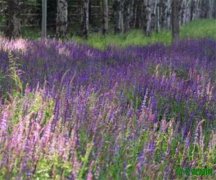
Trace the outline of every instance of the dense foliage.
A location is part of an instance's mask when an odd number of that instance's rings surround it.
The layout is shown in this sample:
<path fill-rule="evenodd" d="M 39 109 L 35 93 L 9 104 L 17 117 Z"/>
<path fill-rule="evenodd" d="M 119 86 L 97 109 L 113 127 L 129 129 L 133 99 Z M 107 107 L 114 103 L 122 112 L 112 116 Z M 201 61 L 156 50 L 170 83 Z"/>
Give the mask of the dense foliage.
<path fill-rule="evenodd" d="M 144 178 L 159 179 L 163 177 L 170 179 L 181 178 L 189 174 L 176 175 L 176 168 L 209 168 L 215 170 L 216 158 L 216 136 L 215 132 L 216 118 L 216 75 L 215 71 L 216 65 L 216 42 L 210 39 L 181 41 L 169 47 L 159 44 L 151 45 L 144 47 L 129 47 L 122 49 L 112 46 L 103 51 L 71 42 L 63 42 L 54 40 L 38 41 L 19 40 L 9 41 L 1 38 L 0 51 L 0 174 L 1 179 L 10 179 L 15 177 L 47 179 L 139 179 Z M 213 178 L 212 175 L 205 178 Z"/>

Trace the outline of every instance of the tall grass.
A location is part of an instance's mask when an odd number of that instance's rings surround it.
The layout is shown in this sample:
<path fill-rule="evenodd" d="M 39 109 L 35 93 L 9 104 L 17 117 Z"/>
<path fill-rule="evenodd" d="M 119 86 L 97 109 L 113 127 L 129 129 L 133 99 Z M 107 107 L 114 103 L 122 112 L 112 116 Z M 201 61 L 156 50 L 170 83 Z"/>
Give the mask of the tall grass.
<path fill-rule="evenodd" d="M 12 96 L 21 96 L 19 95 L 23 94 L 23 84 L 20 78 L 22 72 L 21 71 L 19 68 L 19 65 L 17 61 L 17 59 L 9 50 L 8 55 L 8 69 L 3 73 L 4 72 L 0 70 L 0 85 L 1 83 L 0 90 L 1 96 L 3 99 L 7 99 L 11 97 Z"/>

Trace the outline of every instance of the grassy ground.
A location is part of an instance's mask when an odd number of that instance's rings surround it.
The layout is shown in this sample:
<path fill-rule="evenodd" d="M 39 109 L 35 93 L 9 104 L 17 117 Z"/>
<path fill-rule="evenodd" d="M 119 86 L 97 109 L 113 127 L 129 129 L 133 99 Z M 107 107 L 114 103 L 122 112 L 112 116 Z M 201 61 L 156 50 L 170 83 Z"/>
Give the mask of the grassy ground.
<path fill-rule="evenodd" d="M 185 26 L 181 28 L 181 38 L 211 38 L 215 39 L 216 37 L 216 20 L 212 20 L 208 19 L 210 20 L 200 20 L 194 21 Z"/>
<path fill-rule="evenodd" d="M 110 34 L 105 36 L 99 33 L 94 33 L 90 34 L 89 39 L 85 40 L 77 36 L 70 36 L 67 38 L 77 41 L 77 42 L 87 44 L 93 47 L 101 49 L 104 49 L 109 46 L 115 46 L 126 47 L 132 45 L 144 45 L 158 43 L 170 44 L 171 42 L 171 32 L 167 30 L 164 30 L 158 33 L 154 32 L 150 37 L 145 36 L 145 34 L 140 30 L 133 30 L 125 34 L 116 35 L 112 34 Z M 188 24 L 181 27 L 180 36 L 182 39 L 195 38 L 216 38 L 216 20 L 207 19 L 209 20 L 204 19 L 206 20 L 198 20 L 191 22 Z M 24 34 L 24 38 L 27 38 L 36 39 L 40 37 L 40 33 L 35 30 L 31 31 L 27 30 L 24 30 L 23 33 Z"/>
<path fill-rule="evenodd" d="M 166 30 L 167 31 L 162 31 L 158 33 L 154 32 L 150 37 L 145 36 L 143 32 L 139 30 L 133 30 L 126 34 L 118 35 L 110 35 L 106 36 L 95 34 L 91 34 L 88 40 L 86 41 L 77 37 L 73 38 L 79 42 L 83 42 L 88 44 L 91 46 L 102 49 L 106 48 L 108 46 L 113 45 L 117 46 L 126 47 L 130 45 L 144 45 L 158 43 L 170 44 L 171 42 L 171 32 Z M 182 39 L 193 38 L 216 38 L 216 20 L 198 20 L 190 23 L 186 25 L 181 27 L 180 36 Z"/>

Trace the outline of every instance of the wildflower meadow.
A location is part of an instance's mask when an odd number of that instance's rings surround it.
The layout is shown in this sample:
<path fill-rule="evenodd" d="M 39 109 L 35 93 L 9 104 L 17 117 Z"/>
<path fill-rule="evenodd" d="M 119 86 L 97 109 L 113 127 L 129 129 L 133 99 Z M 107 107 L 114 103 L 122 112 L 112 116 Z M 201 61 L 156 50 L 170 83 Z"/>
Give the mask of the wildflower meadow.
<path fill-rule="evenodd" d="M 182 179 L 186 178 L 195 179 L 216 179 L 216 173 L 216 81 L 216 41 L 211 39 L 182 40 L 168 46 L 161 44 L 155 44 L 144 46 L 130 46 L 122 48 L 113 45 L 101 50 L 86 45 L 68 41 L 50 40 L 26 40 L 22 39 L 8 40 L 1 37 L 0 50 L 0 179 L 72 179 L 129 179 Z"/>

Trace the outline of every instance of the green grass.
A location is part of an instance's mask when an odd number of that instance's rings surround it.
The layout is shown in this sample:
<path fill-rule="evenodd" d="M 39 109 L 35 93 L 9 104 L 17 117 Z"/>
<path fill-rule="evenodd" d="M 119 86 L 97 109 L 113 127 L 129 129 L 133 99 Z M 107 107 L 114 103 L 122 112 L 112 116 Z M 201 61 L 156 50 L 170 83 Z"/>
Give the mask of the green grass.
<path fill-rule="evenodd" d="M 135 45 L 144 45 L 158 43 L 162 43 L 166 45 L 168 45 L 172 42 L 171 33 L 170 31 L 166 30 L 164 30 L 158 33 L 154 31 L 150 37 L 144 35 L 143 31 L 139 30 L 133 30 L 129 32 L 129 33 L 117 35 L 111 34 L 104 36 L 100 34 L 90 34 L 89 38 L 88 40 L 84 40 L 78 37 L 73 37 L 74 40 L 83 43 L 85 43 L 91 46 L 96 48 L 103 49 L 109 46 L 128 47 L 126 46 Z M 202 20 L 198 20 L 188 23 L 188 24 L 181 27 L 180 34 L 181 39 L 187 39 L 191 38 L 195 39 L 200 38 L 211 38 L 216 39 L 216 20 L 210 19 L 204 19 Z"/>
<path fill-rule="evenodd" d="M 116 34 L 110 33 L 105 36 L 100 33 L 91 33 L 89 36 L 88 40 L 86 40 L 81 37 L 68 35 L 67 39 L 83 44 L 87 44 L 93 47 L 100 49 L 104 49 L 109 46 L 125 47 L 133 45 L 144 45 L 158 43 L 170 44 L 171 42 L 171 33 L 168 31 L 163 30 L 159 33 L 153 32 L 151 36 L 145 36 L 144 32 L 141 30 L 131 30 L 130 32 L 123 34 Z M 22 32 L 22 36 L 23 38 L 32 39 L 36 39 L 40 38 L 40 35 L 39 30 L 33 29 L 34 30 L 27 29 L 23 29 Z M 53 33 L 51 33 L 51 37 L 55 37 Z"/>
<path fill-rule="evenodd" d="M 87 44 L 93 47 L 101 49 L 105 49 L 106 47 L 111 46 L 125 47 L 133 45 L 141 45 L 141 46 L 149 44 L 160 43 L 165 43 L 163 44 L 168 45 L 170 44 L 172 40 L 171 36 L 171 32 L 167 30 L 164 30 L 158 33 L 157 32 L 153 32 L 150 37 L 146 36 L 142 30 L 131 30 L 131 31 L 125 34 L 120 34 L 116 35 L 112 33 L 109 34 L 105 36 L 100 33 L 91 33 L 88 39 L 89 40 L 82 39 L 81 37 L 68 35 L 67 39 L 73 40 L 79 43 L 86 44 Z M 180 34 L 181 39 L 198 38 L 211 38 L 216 39 L 216 20 L 212 19 L 202 19 L 204 20 L 199 20 L 193 21 L 181 27 Z M 23 29 L 22 34 L 23 38 L 25 38 L 36 39 L 40 37 L 40 33 L 39 30 L 34 29 L 34 30 L 27 29 Z M 50 36 L 53 36 L 53 32 L 52 35 Z"/>
<path fill-rule="evenodd" d="M 38 39 L 39 38 L 41 34 L 39 29 L 35 28 L 30 28 L 32 29 L 26 28 L 22 28 L 21 30 L 22 36 L 23 38 L 32 39 Z"/>
<path fill-rule="evenodd" d="M 204 20 L 199 20 L 193 21 L 190 23 L 182 27 L 181 30 L 180 37 L 183 38 L 211 38 L 216 39 L 216 20 L 214 19 L 202 19 Z"/>
<path fill-rule="evenodd" d="M 128 33 L 124 34 L 120 34 L 116 35 L 114 34 L 110 34 L 105 36 L 101 34 L 90 34 L 90 35 L 87 41 L 79 37 L 72 37 L 72 39 L 80 43 L 84 43 L 96 48 L 103 49 L 109 46 L 128 47 L 126 46 L 137 45 L 144 45 L 156 43 L 161 43 L 170 44 L 171 40 L 171 33 L 168 31 L 163 31 L 159 33 L 154 32 L 151 36 L 145 36 L 144 32 L 140 30 L 133 30 Z"/>

